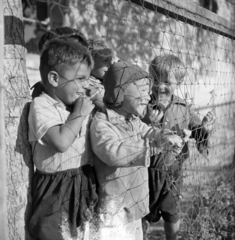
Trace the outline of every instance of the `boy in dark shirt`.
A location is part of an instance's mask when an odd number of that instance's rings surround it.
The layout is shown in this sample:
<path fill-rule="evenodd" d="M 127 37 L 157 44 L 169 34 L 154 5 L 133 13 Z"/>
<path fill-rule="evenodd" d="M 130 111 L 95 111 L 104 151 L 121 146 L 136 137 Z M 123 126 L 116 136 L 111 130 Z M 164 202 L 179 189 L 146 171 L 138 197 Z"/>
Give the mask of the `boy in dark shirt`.
<path fill-rule="evenodd" d="M 187 102 L 174 94 L 177 89 L 182 83 L 186 73 L 184 65 L 179 58 L 173 55 L 167 54 L 155 58 L 151 63 L 149 70 L 150 74 L 154 79 L 154 84 L 152 88 L 152 99 L 150 103 L 153 107 L 151 114 L 148 114 L 143 120 L 144 122 L 154 124 L 154 125 L 163 129 L 169 129 L 176 132 L 180 136 L 188 135 L 196 140 L 197 147 L 200 153 L 207 157 L 208 151 L 208 137 L 212 130 L 212 124 L 215 118 L 212 112 L 208 112 L 202 121 Z M 148 226 L 148 222 L 158 222 L 162 216 L 164 223 L 164 227 L 167 240 L 173 240 L 177 239 L 180 224 L 179 211 L 180 190 L 182 186 L 182 164 L 189 157 L 188 146 L 186 142 L 180 154 L 176 156 L 173 165 L 169 166 L 165 165 L 167 155 L 161 154 L 151 157 L 151 159 L 149 170 L 150 208 L 150 214 L 147 215 L 143 221 L 145 226 Z M 152 116 L 155 111 L 159 114 L 154 118 L 158 120 L 153 123 L 153 119 L 148 115 Z M 182 129 L 187 129 L 191 131 L 188 132 Z"/>

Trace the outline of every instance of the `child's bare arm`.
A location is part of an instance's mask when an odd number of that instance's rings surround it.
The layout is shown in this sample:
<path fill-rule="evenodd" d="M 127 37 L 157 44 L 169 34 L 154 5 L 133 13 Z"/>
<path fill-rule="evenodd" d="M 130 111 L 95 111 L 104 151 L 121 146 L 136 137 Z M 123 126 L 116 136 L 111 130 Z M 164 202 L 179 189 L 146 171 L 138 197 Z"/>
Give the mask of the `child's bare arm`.
<path fill-rule="evenodd" d="M 83 121 L 90 113 L 93 110 L 94 106 L 89 98 L 86 97 L 77 99 L 76 103 L 75 103 L 73 111 L 70 115 L 65 123 L 66 124 L 54 126 L 48 129 L 48 130 L 44 136 L 44 138 L 48 144 L 58 152 L 64 152 L 71 146 L 75 139 L 79 134 Z"/>

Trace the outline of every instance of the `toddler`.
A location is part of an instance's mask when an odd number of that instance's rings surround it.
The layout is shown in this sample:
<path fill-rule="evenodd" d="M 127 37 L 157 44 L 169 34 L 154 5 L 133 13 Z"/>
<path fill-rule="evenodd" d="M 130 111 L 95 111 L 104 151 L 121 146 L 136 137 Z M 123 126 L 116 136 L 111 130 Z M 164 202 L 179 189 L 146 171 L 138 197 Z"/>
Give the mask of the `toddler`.
<path fill-rule="evenodd" d="M 151 63 L 149 69 L 150 74 L 154 79 L 150 104 L 152 106 L 150 110 L 143 120 L 147 123 L 150 123 L 162 129 L 169 129 L 175 132 L 180 136 L 188 138 L 190 137 L 195 139 L 199 152 L 205 156 L 208 154 L 208 138 L 211 131 L 214 118 L 212 112 L 207 113 L 202 121 L 187 102 L 174 94 L 177 89 L 181 86 L 184 77 L 186 73 L 185 67 L 179 58 L 171 54 L 167 54 L 155 58 Z M 167 156 L 161 153 L 151 157 L 150 165 L 148 169 L 149 173 L 150 205 L 150 213 L 144 218 L 144 228 L 148 228 L 148 222 L 158 222 L 162 216 L 164 222 L 165 235 L 167 240 L 173 240 L 177 239 L 180 224 L 179 213 L 179 202 L 181 197 L 180 193 L 182 186 L 182 164 L 184 160 L 188 159 L 189 155 L 187 142 L 185 143 L 179 155 L 175 156 L 175 162 L 170 166 L 166 166 Z M 157 113 L 153 119 L 153 112 L 157 109 Z"/>
<path fill-rule="evenodd" d="M 138 66 L 125 62 L 120 61 L 111 65 L 106 74 L 104 80 L 104 102 L 107 108 L 102 112 L 97 112 L 92 122 L 90 130 L 90 136 L 92 148 L 94 155 L 94 165 L 98 181 L 98 194 L 99 198 L 98 207 L 98 211 L 100 218 L 100 239 L 109 239 L 138 240 L 143 238 L 141 220 L 149 211 L 149 200 L 148 177 L 147 167 L 150 165 L 150 156 L 156 155 L 163 151 L 173 151 L 174 155 L 179 152 L 182 146 L 182 139 L 169 130 L 162 131 L 158 128 L 153 128 L 148 126 L 139 119 L 145 115 L 147 106 L 150 99 L 152 81 L 148 74 Z"/>

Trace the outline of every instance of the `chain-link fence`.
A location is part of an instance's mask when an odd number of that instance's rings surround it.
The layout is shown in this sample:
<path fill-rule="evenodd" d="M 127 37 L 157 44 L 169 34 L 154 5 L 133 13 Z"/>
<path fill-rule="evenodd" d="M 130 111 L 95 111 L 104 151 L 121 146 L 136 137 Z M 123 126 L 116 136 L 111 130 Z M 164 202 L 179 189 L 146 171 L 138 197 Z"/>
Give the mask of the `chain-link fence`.
<path fill-rule="evenodd" d="M 201 119 L 208 111 L 212 111 L 216 116 L 216 120 L 213 132 L 210 139 L 209 157 L 202 156 L 197 149 L 194 141 L 190 141 L 190 157 L 183 165 L 183 174 L 184 184 L 181 208 L 182 216 L 181 239 L 234 239 L 235 204 L 234 159 L 235 137 L 235 100 L 234 91 L 235 87 L 234 50 L 235 29 L 232 23 L 205 9 L 189 1 L 143 0 L 122 1 L 116 0 L 91 1 L 86 0 L 72 1 L 40 0 L 42 1 L 24 1 L 25 38 L 28 51 L 38 55 L 37 44 L 38 40 L 43 32 L 55 27 L 68 26 L 79 29 L 87 38 L 98 39 L 102 38 L 110 45 L 115 52 L 117 58 L 135 63 L 146 69 L 153 58 L 166 53 L 174 54 L 182 60 L 186 67 L 186 78 L 177 94 L 191 104 Z M 162 229 L 153 224 L 150 235 L 154 239 L 160 239 Z M 39 75 L 35 66 L 28 69 L 30 84 L 36 81 L 30 74 Z M 216 13 L 219 7 L 217 1 L 211 1 L 208 8 Z M 229 7 L 231 16 L 233 16 L 233 4 Z"/>

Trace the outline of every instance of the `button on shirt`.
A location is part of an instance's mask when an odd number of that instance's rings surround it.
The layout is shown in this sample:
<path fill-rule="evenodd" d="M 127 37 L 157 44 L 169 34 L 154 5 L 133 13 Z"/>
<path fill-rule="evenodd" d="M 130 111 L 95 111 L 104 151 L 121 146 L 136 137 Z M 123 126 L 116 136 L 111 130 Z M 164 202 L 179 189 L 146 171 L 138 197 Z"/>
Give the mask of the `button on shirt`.
<path fill-rule="evenodd" d="M 80 167 L 84 165 L 92 162 L 92 158 L 90 153 L 90 149 L 88 139 L 88 129 L 90 118 L 88 115 L 83 122 L 82 127 L 77 137 L 71 146 L 66 152 L 62 153 L 57 152 L 50 146 L 46 142 L 43 137 L 46 133 L 49 128 L 59 125 L 63 125 L 69 116 L 71 114 L 65 108 L 63 104 L 58 102 L 45 93 L 44 93 L 33 100 L 30 106 L 30 110 L 28 119 L 29 127 L 29 141 L 32 146 L 33 154 L 33 160 L 35 165 L 38 170 L 45 172 L 51 172 L 62 171 L 66 170 Z"/>

